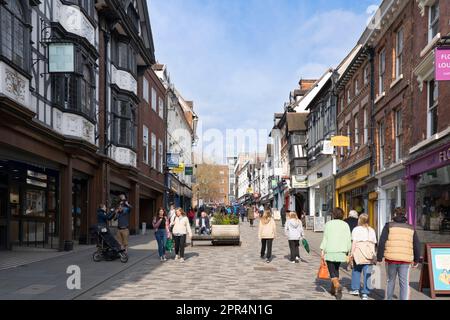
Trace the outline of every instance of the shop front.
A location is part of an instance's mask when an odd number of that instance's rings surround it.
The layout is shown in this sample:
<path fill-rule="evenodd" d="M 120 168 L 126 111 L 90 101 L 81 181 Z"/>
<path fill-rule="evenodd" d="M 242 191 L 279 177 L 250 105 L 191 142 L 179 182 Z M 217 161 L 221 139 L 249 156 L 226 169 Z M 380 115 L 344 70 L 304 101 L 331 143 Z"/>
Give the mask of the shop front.
<path fill-rule="evenodd" d="M 406 202 L 406 187 L 404 179 L 405 174 L 405 170 L 403 166 L 397 166 L 396 168 L 378 176 L 377 175 L 379 191 L 378 200 L 378 204 L 377 231 L 380 236 L 382 229 L 386 223 L 390 222 L 392 218 L 392 213 L 396 207 L 400 207 L 405 208 Z"/>
<path fill-rule="evenodd" d="M 346 217 L 350 210 L 355 210 L 359 213 L 367 212 L 370 216 L 370 211 L 368 207 L 369 203 L 369 190 L 366 181 L 370 174 L 370 164 L 368 162 L 350 171 L 345 172 L 337 176 L 335 185 L 336 199 L 336 205 L 344 210 Z"/>
<path fill-rule="evenodd" d="M 330 215 L 333 208 L 334 200 L 334 186 L 333 163 L 332 161 L 328 161 L 323 165 L 308 171 L 309 200 L 309 214 L 321 217 L 326 217 Z"/>
<path fill-rule="evenodd" d="M 434 242 L 439 243 L 446 242 L 450 242 L 450 143 L 449 143 L 429 152 L 408 163 L 406 169 L 406 205 L 409 221 L 417 228 L 421 242 Z"/>

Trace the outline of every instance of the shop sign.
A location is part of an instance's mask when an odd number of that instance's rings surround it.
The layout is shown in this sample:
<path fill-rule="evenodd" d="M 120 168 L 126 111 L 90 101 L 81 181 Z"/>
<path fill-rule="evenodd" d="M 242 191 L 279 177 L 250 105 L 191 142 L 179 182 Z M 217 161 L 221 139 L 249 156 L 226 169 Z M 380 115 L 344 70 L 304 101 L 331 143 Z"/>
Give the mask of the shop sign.
<path fill-rule="evenodd" d="M 439 162 L 441 163 L 446 162 L 450 160 L 450 146 L 448 149 L 443 151 L 439 153 Z"/>
<path fill-rule="evenodd" d="M 75 48 L 73 43 L 50 43 L 48 48 L 49 52 L 49 73 L 73 73 L 75 70 Z"/>
<path fill-rule="evenodd" d="M 325 140 L 323 143 L 323 148 L 322 153 L 326 155 L 333 155 L 334 153 L 334 147 L 331 140 Z"/>
<path fill-rule="evenodd" d="M 347 136 L 335 136 L 331 138 L 331 142 L 332 146 L 337 147 L 349 147 L 350 145 L 350 138 Z"/>
<path fill-rule="evenodd" d="M 370 172 L 370 164 L 367 164 L 357 169 L 352 171 L 336 180 L 336 188 L 340 188 L 347 185 L 351 184 L 359 180 L 361 180 L 368 176 Z"/>
<path fill-rule="evenodd" d="M 435 57 L 436 57 L 435 66 L 435 79 L 438 81 L 450 81 L 450 49 L 438 48 L 436 48 Z"/>
<path fill-rule="evenodd" d="M 170 168 L 175 168 L 179 166 L 179 162 L 180 158 L 179 154 L 171 153 L 167 153 L 167 166 Z"/>
<path fill-rule="evenodd" d="M 172 169 L 173 172 L 179 174 L 184 173 L 185 169 L 185 167 L 183 163 L 180 163 L 178 167 Z"/>
<path fill-rule="evenodd" d="M 293 176 L 292 177 L 292 188 L 296 189 L 307 188 L 308 188 L 308 183 L 307 176 L 303 175 L 295 175 Z"/>
<path fill-rule="evenodd" d="M 193 167 L 191 166 L 187 167 L 185 167 L 185 175 L 190 176 L 194 175 L 193 174 Z"/>

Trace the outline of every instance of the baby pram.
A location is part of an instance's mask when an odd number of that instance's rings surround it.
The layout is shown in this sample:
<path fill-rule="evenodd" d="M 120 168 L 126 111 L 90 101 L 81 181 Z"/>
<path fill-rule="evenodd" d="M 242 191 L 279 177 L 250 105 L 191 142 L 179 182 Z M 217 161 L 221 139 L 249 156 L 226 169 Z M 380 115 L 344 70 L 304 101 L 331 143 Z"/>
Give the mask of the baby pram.
<path fill-rule="evenodd" d="M 93 255 L 93 259 L 96 263 L 102 260 L 111 261 L 120 258 L 120 262 L 126 263 L 128 260 L 128 256 L 124 249 L 123 251 L 120 245 L 111 233 L 108 227 L 100 225 L 91 228 L 91 232 L 95 233 L 97 240 L 97 251 Z"/>

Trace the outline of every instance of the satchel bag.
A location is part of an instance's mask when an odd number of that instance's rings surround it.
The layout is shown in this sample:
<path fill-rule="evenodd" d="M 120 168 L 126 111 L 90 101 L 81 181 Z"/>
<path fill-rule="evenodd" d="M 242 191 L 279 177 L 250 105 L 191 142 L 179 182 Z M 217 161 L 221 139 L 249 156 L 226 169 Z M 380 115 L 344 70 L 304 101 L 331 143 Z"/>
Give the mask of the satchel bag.
<path fill-rule="evenodd" d="M 330 279 L 330 276 L 328 268 L 326 263 L 324 259 L 322 257 L 318 273 L 317 274 L 317 278 L 319 279 L 326 280 Z"/>
<path fill-rule="evenodd" d="M 376 256 L 373 243 L 369 241 L 364 241 L 360 242 L 356 242 L 354 251 L 353 256 L 354 263 L 357 265 L 362 265 L 373 264 L 376 260 Z"/>

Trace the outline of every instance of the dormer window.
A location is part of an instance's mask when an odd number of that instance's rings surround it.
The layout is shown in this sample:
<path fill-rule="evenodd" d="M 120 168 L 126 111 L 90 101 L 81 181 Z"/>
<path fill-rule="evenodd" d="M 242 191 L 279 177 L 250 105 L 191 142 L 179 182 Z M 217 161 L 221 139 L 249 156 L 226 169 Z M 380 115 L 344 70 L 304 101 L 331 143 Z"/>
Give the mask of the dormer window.
<path fill-rule="evenodd" d="M 30 51 L 30 29 L 26 25 L 25 17 L 26 13 L 20 1 L 16 0 L 5 0 L 0 6 L 0 31 L 1 35 L 0 40 L 0 57 L 19 69 L 28 73 L 30 69 L 29 57 Z"/>

